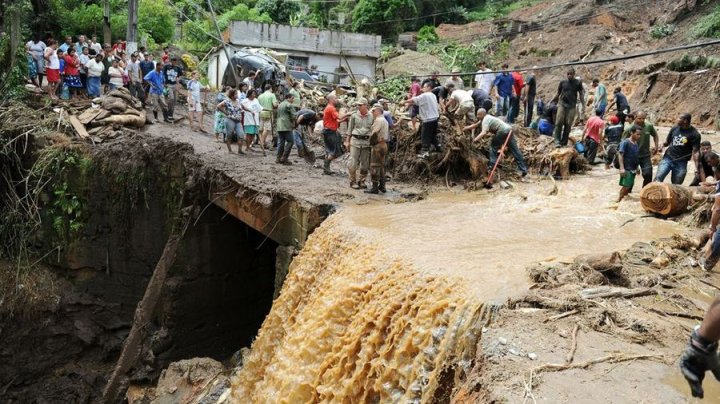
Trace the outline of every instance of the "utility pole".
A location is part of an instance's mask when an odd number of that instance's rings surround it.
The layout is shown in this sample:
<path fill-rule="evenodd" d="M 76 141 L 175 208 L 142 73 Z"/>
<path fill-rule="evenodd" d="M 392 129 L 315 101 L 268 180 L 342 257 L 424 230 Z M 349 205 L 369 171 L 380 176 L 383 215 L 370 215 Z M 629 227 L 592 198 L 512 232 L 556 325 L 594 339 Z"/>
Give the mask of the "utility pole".
<path fill-rule="evenodd" d="M 209 10 L 211 14 L 215 26 L 218 33 L 218 39 L 220 39 L 222 45 L 227 59 L 227 66 L 231 69 L 234 79 L 235 83 L 235 87 L 239 86 L 241 82 L 237 74 L 235 66 L 232 63 L 231 57 L 224 40 L 215 15 L 211 0 L 207 0 Z M 221 89 L 222 78 L 218 77 L 218 84 Z"/>
<path fill-rule="evenodd" d="M 128 0 L 128 20 L 126 40 L 126 50 L 128 54 L 131 54 L 137 50 L 138 46 L 137 42 L 138 12 L 138 0 Z"/>
<path fill-rule="evenodd" d="M 112 45 L 112 37 L 110 23 L 110 5 L 109 0 L 103 0 L 104 11 L 103 12 L 103 38 L 104 44 L 108 44 Z"/>

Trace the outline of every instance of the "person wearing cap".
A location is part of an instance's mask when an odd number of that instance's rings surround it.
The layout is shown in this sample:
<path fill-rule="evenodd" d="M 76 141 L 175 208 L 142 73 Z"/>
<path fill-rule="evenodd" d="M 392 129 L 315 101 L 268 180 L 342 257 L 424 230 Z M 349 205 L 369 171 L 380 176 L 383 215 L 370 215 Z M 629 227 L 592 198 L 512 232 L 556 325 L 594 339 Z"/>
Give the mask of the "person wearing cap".
<path fill-rule="evenodd" d="M 366 180 L 369 168 L 371 150 L 370 139 L 371 129 L 373 122 L 373 118 L 369 112 L 367 99 L 363 98 L 359 98 L 355 104 L 359 109 L 349 117 L 345 146 L 350 148 L 349 179 L 351 188 L 356 189 L 367 188 Z M 357 174 L 358 167 L 360 170 L 359 181 Z"/>
<path fill-rule="evenodd" d="M 183 75 L 183 69 L 178 64 L 178 59 L 175 55 L 170 58 L 170 64 L 165 65 L 162 70 L 165 78 L 165 87 L 167 91 L 168 117 L 169 120 L 174 120 L 174 109 L 177 99 L 177 85 L 180 79 Z"/>
<path fill-rule="evenodd" d="M 294 95 L 289 93 L 279 105 L 277 111 L 277 126 L 278 138 L 276 163 L 286 165 L 291 165 L 292 163 L 288 160 L 293 144 L 293 137 L 292 132 L 295 126 L 296 114 L 297 110 L 294 104 Z"/>
<path fill-rule="evenodd" d="M 609 124 L 604 131 L 604 140 L 607 142 L 605 158 L 605 168 L 609 169 L 611 165 L 615 166 L 617 162 L 617 151 L 623 135 L 624 125 L 619 122 L 619 118 L 614 115 L 609 118 Z"/>
<path fill-rule="evenodd" d="M 370 168 L 372 184 L 372 188 L 364 192 L 375 194 L 386 192 L 385 183 L 385 159 L 388 151 L 389 131 L 388 123 L 384 116 L 384 110 L 382 104 L 376 103 L 372 108 L 373 123 L 372 123 L 369 142 L 372 148 L 370 162 Z"/>
<path fill-rule="evenodd" d="M 455 89 L 463 90 L 464 88 L 464 84 L 463 80 L 459 75 L 458 77 L 457 73 L 460 73 L 460 69 L 454 68 L 452 71 L 452 76 L 448 78 L 445 82 L 445 84 L 449 83 L 453 84 Z"/>

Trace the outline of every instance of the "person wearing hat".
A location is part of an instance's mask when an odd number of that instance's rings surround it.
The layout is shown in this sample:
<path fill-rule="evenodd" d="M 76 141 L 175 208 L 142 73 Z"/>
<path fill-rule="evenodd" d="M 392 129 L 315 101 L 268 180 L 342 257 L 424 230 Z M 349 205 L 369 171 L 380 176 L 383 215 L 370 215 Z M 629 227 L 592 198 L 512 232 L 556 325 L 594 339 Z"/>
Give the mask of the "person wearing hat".
<path fill-rule="evenodd" d="M 463 90 L 464 88 L 464 83 L 462 78 L 457 75 L 457 73 L 460 73 L 460 69 L 455 68 L 453 69 L 452 70 L 452 76 L 445 81 L 445 84 L 451 83 L 453 84 L 455 89 L 458 90 Z"/>
<path fill-rule="evenodd" d="M 174 120 L 174 109 L 177 99 L 177 84 L 180 78 L 183 74 L 183 69 L 178 64 L 178 59 L 175 55 L 170 58 L 170 64 L 166 64 L 162 69 L 165 80 L 165 87 L 167 91 L 168 117 L 170 121 Z"/>
<path fill-rule="evenodd" d="M 367 188 L 366 181 L 370 161 L 371 147 L 370 142 L 371 128 L 373 124 L 373 118 L 369 112 L 367 99 L 363 98 L 359 98 L 355 104 L 359 109 L 349 117 L 347 133 L 345 142 L 346 146 L 350 148 L 350 154 L 349 173 L 350 187 L 354 189 Z M 359 181 L 356 181 L 358 166 L 360 169 Z"/>
<path fill-rule="evenodd" d="M 388 152 L 389 126 L 387 121 L 384 116 L 384 109 L 381 103 L 375 103 L 372 108 L 372 112 L 373 120 L 369 142 L 372 148 L 370 162 L 370 168 L 372 183 L 372 188 L 364 192 L 375 194 L 386 192 L 385 183 L 385 158 Z"/>

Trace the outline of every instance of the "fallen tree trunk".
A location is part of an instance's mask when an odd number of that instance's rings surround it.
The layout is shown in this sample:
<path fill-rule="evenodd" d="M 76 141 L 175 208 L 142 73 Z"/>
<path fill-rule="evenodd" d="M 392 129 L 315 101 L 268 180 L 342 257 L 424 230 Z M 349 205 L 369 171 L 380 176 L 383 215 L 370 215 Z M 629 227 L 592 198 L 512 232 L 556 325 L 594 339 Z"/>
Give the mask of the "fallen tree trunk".
<path fill-rule="evenodd" d="M 640 199 L 642 207 L 648 212 L 660 214 L 666 216 L 675 216 L 686 212 L 688 208 L 694 200 L 694 192 L 684 186 L 665 183 L 653 182 L 644 187 L 640 194 Z"/>
<path fill-rule="evenodd" d="M 175 261 L 179 244 L 191 219 L 187 219 L 187 223 L 173 232 L 170 236 L 148 284 L 142 300 L 137 305 L 131 329 L 123 345 L 122 351 L 114 370 L 103 392 L 103 403 L 111 403 L 118 402 L 121 393 L 124 389 L 126 374 L 136 362 L 142 351 L 143 343 L 148 335 L 146 327 L 151 321 L 157 305 L 169 270 Z"/>

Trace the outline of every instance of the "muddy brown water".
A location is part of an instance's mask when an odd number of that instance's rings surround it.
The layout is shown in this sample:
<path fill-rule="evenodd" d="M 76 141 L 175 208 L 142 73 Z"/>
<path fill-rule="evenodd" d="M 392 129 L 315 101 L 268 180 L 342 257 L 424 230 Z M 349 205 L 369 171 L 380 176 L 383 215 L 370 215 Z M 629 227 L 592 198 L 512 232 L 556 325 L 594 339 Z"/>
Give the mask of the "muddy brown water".
<path fill-rule="evenodd" d="M 346 206 L 340 213 L 346 224 L 368 239 L 381 244 L 389 253 L 410 259 L 418 270 L 430 272 L 440 276 L 457 277 L 471 284 L 477 298 L 501 301 L 526 290 L 529 281 L 524 270 L 534 262 L 566 260 L 584 253 L 609 252 L 627 248 L 636 241 L 647 241 L 671 235 L 683 229 L 678 223 L 643 216 L 636 194 L 619 204 L 615 203 L 619 188 L 616 175 L 599 167 L 587 176 L 574 177 L 572 181 L 557 182 L 557 195 L 550 195 L 554 185 L 549 179 L 522 185 L 509 193 L 443 193 L 430 196 L 427 200 L 412 204 L 380 204 Z"/>

